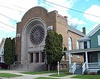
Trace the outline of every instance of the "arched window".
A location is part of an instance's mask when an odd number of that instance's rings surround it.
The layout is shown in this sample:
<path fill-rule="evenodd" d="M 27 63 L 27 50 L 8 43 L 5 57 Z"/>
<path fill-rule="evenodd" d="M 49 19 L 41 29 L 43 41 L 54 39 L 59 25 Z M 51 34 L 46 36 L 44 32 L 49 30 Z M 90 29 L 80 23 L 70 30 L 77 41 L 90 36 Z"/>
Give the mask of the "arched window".
<path fill-rule="evenodd" d="M 79 43 L 80 42 L 76 41 L 76 49 L 79 49 Z"/>
<path fill-rule="evenodd" d="M 70 36 L 68 39 L 68 44 L 69 50 L 72 50 L 72 38 Z"/>

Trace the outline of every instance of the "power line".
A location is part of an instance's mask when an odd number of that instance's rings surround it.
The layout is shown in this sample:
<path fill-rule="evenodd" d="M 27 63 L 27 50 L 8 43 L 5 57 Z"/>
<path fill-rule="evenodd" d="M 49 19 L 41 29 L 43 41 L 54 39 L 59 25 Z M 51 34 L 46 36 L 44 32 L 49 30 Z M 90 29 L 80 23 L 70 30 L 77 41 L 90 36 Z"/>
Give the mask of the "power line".
<path fill-rule="evenodd" d="M 95 15 L 87 13 L 77 10 L 63 6 L 49 1 L 45 0 L 44 1 L 57 6 L 71 10 L 76 12 L 81 13 L 92 16 L 99 18 L 100 18 L 100 16 Z"/>
<path fill-rule="evenodd" d="M 15 9 L 12 8 L 7 6 L 1 5 L 0 6 L 13 10 L 22 12 L 22 11 Z"/>
<path fill-rule="evenodd" d="M 15 31 L 16 28 L 12 26 L 7 24 L 0 21 L 0 23 L 1 23 L 14 29 Z"/>
<path fill-rule="evenodd" d="M 17 22 L 17 21 L 1 13 L 0 14 L 1 15 L 5 17 L 14 21 Z"/>
<path fill-rule="evenodd" d="M 50 5 L 50 4 L 43 1 L 43 3 L 46 3 L 44 4 L 51 6 L 52 7 L 54 7 Z M 90 22 L 87 22 L 89 26 L 90 25 L 94 25 Z M 75 17 L 77 16 L 74 15 L 70 15 Z M 78 17 L 78 19 L 82 19 L 80 18 Z M 70 22 L 72 21 L 67 21 Z"/>
<path fill-rule="evenodd" d="M 8 5 L 16 7 L 21 9 L 28 10 L 25 8 L 21 7 L 11 4 L 7 3 L 5 4 L 9 4 Z M 4 2 L 0 1 L 2 3 L 6 3 Z"/>

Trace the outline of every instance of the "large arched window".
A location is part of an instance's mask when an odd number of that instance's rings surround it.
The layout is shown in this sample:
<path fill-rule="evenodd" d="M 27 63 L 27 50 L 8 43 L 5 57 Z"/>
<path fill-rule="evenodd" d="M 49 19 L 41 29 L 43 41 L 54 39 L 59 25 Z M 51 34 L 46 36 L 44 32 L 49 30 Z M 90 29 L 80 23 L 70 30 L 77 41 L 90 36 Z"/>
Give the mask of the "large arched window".
<path fill-rule="evenodd" d="M 72 38 L 70 36 L 68 39 L 68 44 L 69 50 L 72 50 Z"/>

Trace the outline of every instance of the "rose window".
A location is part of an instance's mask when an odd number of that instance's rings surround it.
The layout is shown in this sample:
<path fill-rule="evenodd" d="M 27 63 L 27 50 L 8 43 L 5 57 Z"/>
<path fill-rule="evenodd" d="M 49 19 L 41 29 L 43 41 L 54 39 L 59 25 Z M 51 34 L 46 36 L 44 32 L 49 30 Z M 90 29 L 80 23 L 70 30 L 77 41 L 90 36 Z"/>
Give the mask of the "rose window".
<path fill-rule="evenodd" d="M 34 26 L 31 31 L 30 34 L 30 39 L 33 44 L 36 45 L 40 44 L 43 40 L 45 35 L 45 32 L 42 26 L 38 24 L 39 25 Z"/>

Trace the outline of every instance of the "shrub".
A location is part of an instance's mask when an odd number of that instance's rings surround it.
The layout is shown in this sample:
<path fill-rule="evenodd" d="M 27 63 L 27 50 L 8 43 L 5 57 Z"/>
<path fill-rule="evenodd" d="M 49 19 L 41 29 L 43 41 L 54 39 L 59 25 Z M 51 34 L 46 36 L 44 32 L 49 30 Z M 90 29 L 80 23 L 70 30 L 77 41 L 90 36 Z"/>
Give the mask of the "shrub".
<path fill-rule="evenodd" d="M 65 74 L 72 75 L 72 73 L 70 72 L 68 72 Z"/>
<path fill-rule="evenodd" d="M 98 69 L 97 74 L 100 75 L 100 70 L 99 71 Z"/>
<path fill-rule="evenodd" d="M 84 72 L 84 75 L 88 75 L 88 71 L 86 69 Z"/>
<path fill-rule="evenodd" d="M 89 75 L 96 75 L 96 72 L 90 72 Z"/>

